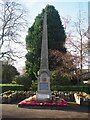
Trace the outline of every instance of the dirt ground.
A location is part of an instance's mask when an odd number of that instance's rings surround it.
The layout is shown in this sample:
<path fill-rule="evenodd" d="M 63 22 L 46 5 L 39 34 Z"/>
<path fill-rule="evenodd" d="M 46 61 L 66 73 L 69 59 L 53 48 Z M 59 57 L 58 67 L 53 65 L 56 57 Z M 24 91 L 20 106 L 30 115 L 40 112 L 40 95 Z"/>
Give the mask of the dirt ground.
<path fill-rule="evenodd" d="M 39 108 L 40 109 L 36 108 L 29 108 L 31 107 L 23 108 L 19 108 L 17 104 L 0 104 L 0 108 L 2 111 L 2 116 L 3 120 L 5 118 L 9 118 L 11 120 L 12 117 L 12 120 L 15 118 L 15 119 L 18 118 L 16 119 L 21 118 L 25 119 L 28 118 L 30 119 L 35 118 L 50 118 L 54 119 L 55 117 L 55 120 L 58 118 L 87 118 L 85 119 L 89 118 L 89 114 L 88 107 L 78 105 L 74 103 L 70 103 L 66 106 L 60 106 L 60 108 L 59 109 L 55 108 L 54 109 L 50 108 L 49 109 Z"/>

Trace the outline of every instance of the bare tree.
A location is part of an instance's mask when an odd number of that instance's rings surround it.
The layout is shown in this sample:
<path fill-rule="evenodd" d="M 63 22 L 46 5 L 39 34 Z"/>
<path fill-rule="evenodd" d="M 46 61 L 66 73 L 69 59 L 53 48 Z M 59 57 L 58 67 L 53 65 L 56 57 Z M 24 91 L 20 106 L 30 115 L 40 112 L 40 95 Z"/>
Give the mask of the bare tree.
<path fill-rule="evenodd" d="M 66 43 L 65 44 L 67 49 L 72 55 L 73 62 L 75 66 L 78 66 L 80 62 L 80 55 L 78 54 L 79 52 L 79 47 L 76 41 L 76 36 L 74 34 L 75 30 L 74 30 L 72 25 L 73 23 L 71 18 L 69 17 L 71 16 L 66 16 L 68 17 L 64 17 L 62 18 L 63 22 L 63 23 L 67 37 L 66 39 Z M 74 39 L 75 39 L 75 40 L 74 41 Z"/>
<path fill-rule="evenodd" d="M 21 4 L 15 2 L 11 0 L 2 0 L 2 2 L 0 4 L 0 51 L 1 49 L 0 54 L 0 59 L 5 59 L 3 58 L 10 59 L 14 60 L 14 57 L 21 57 L 16 54 L 17 52 L 16 44 L 20 44 L 23 42 L 21 42 L 19 37 L 21 36 L 22 31 L 26 28 L 27 22 L 25 18 L 26 18 L 26 12 Z"/>
<path fill-rule="evenodd" d="M 79 16 L 77 22 L 75 24 L 76 31 L 77 33 L 77 37 L 78 35 L 77 39 L 79 43 L 78 50 L 79 48 L 80 56 L 80 61 L 81 75 L 83 71 L 82 72 L 83 66 L 84 63 L 83 62 L 87 52 L 88 48 L 87 43 L 88 43 L 88 39 L 86 38 L 85 33 L 87 29 L 88 25 L 86 28 L 84 24 L 85 19 L 83 18 L 81 13 L 82 13 L 80 9 L 79 10 Z"/>
<path fill-rule="evenodd" d="M 67 36 L 66 45 L 71 53 L 72 53 L 72 57 L 74 58 L 74 62 L 76 63 L 79 68 L 80 66 L 81 73 L 81 75 L 83 71 L 83 67 L 86 62 L 86 58 L 88 51 L 88 40 L 86 36 L 85 35 L 86 30 L 87 32 L 87 27 L 84 21 L 86 21 L 81 13 L 83 12 L 80 10 L 79 9 L 79 13 L 78 18 L 76 22 L 72 22 L 71 19 L 67 18 L 62 18 L 64 19 L 63 21 L 66 31 Z"/>

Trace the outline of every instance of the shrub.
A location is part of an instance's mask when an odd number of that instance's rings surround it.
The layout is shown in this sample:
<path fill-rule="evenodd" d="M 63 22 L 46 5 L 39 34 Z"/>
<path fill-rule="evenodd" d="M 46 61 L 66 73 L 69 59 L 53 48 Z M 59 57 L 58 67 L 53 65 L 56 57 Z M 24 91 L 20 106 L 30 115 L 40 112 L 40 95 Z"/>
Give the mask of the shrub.
<path fill-rule="evenodd" d="M 6 63 L 2 65 L 2 83 L 11 83 L 15 76 L 18 75 L 19 75 L 19 73 L 15 67 L 9 64 L 6 64 Z"/>
<path fill-rule="evenodd" d="M 33 79 L 30 89 L 30 90 L 35 91 L 37 91 L 37 80 L 34 81 Z"/>
<path fill-rule="evenodd" d="M 51 75 L 50 79 L 51 78 L 50 80 L 51 84 L 51 88 L 57 88 L 58 85 L 70 85 L 70 78 L 68 76 L 64 75 L 57 71 L 53 71 L 52 70 Z"/>
<path fill-rule="evenodd" d="M 14 82 L 15 80 L 17 84 L 25 85 L 24 86 L 27 91 L 31 85 L 32 80 L 31 79 L 28 74 L 23 74 L 25 75 L 17 76 L 15 77 Z"/>

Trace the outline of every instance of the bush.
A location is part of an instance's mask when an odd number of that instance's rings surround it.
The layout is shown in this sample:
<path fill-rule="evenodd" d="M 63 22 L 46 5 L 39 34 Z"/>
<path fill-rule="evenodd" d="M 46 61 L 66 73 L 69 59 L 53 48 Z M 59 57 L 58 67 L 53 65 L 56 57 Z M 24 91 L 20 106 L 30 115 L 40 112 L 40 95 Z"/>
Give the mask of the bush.
<path fill-rule="evenodd" d="M 39 81 L 35 80 L 36 81 L 33 80 L 31 85 L 30 90 L 35 91 L 37 91 L 37 85 L 38 83 L 37 82 Z"/>
<path fill-rule="evenodd" d="M 23 74 L 25 75 L 17 76 L 15 77 L 14 81 L 18 84 L 24 85 L 25 89 L 28 90 L 30 88 L 32 81 L 28 74 Z"/>
<path fill-rule="evenodd" d="M 57 71 L 52 71 L 51 74 L 51 78 L 50 76 L 51 80 L 50 78 L 51 86 L 53 88 L 57 88 L 58 85 L 70 85 L 70 77 L 64 75 Z"/>
<path fill-rule="evenodd" d="M 4 63 L 2 66 L 2 83 L 11 83 L 15 76 L 18 75 L 19 75 L 19 73 L 15 67 L 9 64 Z"/>

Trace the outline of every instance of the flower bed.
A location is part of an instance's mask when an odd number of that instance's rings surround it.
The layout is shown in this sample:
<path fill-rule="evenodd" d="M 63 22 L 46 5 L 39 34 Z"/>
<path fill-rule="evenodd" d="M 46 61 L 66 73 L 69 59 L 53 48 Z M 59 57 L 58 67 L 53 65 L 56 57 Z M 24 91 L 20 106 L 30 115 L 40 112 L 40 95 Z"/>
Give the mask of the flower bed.
<path fill-rule="evenodd" d="M 2 98 L 2 103 L 17 103 L 26 98 L 31 96 L 35 94 L 34 92 L 30 91 L 9 91 L 11 90 L 7 91 L 1 94 Z"/>
<path fill-rule="evenodd" d="M 58 100 L 54 99 L 53 99 L 49 101 L 37 101 L 36 96 L 35 94 L 34 96 L 30 97 L 29 98 L 22 101 L 18 104 L 19 107 L 32 106 L 56 106 L 67 105 L 67 103 L 64 99 L 60 98 Z"/>

